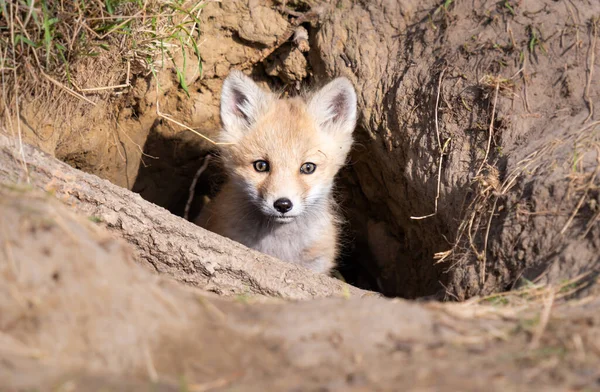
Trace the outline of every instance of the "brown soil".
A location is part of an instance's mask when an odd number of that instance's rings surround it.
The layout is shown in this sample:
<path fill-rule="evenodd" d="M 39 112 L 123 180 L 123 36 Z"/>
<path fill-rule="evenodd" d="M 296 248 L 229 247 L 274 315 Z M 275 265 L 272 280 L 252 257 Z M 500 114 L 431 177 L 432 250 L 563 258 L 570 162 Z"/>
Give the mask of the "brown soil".
<path fill-rule="evenodd" d="M 502 305 L 415 303 L 377 298 L 325 299 L 293 303 L 249 296 L 226 299 L 171 282 L 134 264 L 131 249 L 87 219 L 76 216 L 48 194 L 3 186 L 0 190 L 0 204 L 3 262 L 0 266 L 0 378 L 4 391 L 47 390 L 184 390 L 197 391 L 220 390 L 293 390 L 362 391 L 397 390 L 400 384 L 404 390 L 591 390 L 600 387 L 600 317 L 600 303 L 597 298 L 565 303 L 559 300 L 560 292 L 541 291 L 542 302 Z"/>
<path fill-rule="evenodd" d="M 358 3 L 342 0 L 327 16 L 315 35 L 311 62 L 317 76 L 346 75 L 357 84 L 363 114 L 349 182 L 355 184 L 348 206 L 356 237 L 365 239 L 375 259 L 366 261 L 383 292 L 412 297 L 437 292 L 441 281 L 448 296 L 460 299 L 511 287 L 520 277 L 537 278 L 545 270 L 544 280 L 555 281 L 580 274 L 586 268 L 597 268 L 598 228 L 593 209 L 576 208 L 588 184 L 584 205 L 598 199 L 597 182 L 591 178 L 597 169 L 594 131 L 598 115 L 590 111 L 586 101 L 599 102 L 598 82 L 591 76 L 600 69 L 595 59 L 597 32 L 591 27 L 600 13 L 600 4 L 584 2 L 562 3 L 549 1 L 452 3 L 447 9 L 438 2 L 406 2 Z M 410 218 L 434 213 L 441 154 L 438 210 L 434 217 L 418 220 Z M 441 264 L 433 265 L 434 253 L 453 250 Z M 588 223 L 593 228 L 584 236 Z M 566 224 L 573 213 L 576 218 Z"/>
<path fill-rule="evenodd" d="M 60 110 L 42 100 L 24 101 L 25 139 L 74 166 L 140 193 L 145 198 L 182 216 L 191 182 L 204 157 L 214 146 L 193 133 L 157 115 L 157 109 L 209 137 L 214 137 L 219 127 L 218 100 L 221 82 L 231 68 L 245 69 L 270 86 L 294 94 L 299 82 L 320 82 L 339 74 L 349 77 L 358 89 L 361 114 L 351 163 L 340 177 L 340 196 L 349 224 L 346 231 L 348 245 L 340 267 L 348 282 L 389 295 L 412 298 L 427 295 L 458 299 L 505 290 L 528 280 L 558 282 L 598 267 L 597 181 L 595 155 L 597 116 L 592 107 L 598 100 L 598 26 L 599 4 L 582 1 L 567 4 L 553 1 L 449 3 L 447 7 L 436 1 L 392 2 L 358 2 L 342 0 L 330 5 L 326 2 L 290 2 L 285 6 L 270 2 L 209 3 L 201 13 L 203 76 L 194 64 L 188 64 L 189 99 L 177 85 L 175 73 L 167 69 L 158 75 L 160 90 L 151 75 L 133 74 L 132 87 L 120 95 L 108 92 L 90 96 L 96 107 L 69 96 Z M 118 84 L 125 75 L 123 66 L 109 68 L 110 55 L 97 61 L 77 64 L 75 75 L 82 86 Z M 201 196 L 215 194 L 223 177 L 216 164 L 201 177 L 191 211 L 192 217 L 202 206 Z M 299 44 L 289 41 L 299 21 L 309 34 L 309 43 Z M 436 264 L 435 254 L 444 258 Z"/>
<path fill-rule="evenodd" d="M 0 124 L 0 159 L 0 291 L 0 390 L 62 389 L 158 390 L 397 390 L 399 384 L 417 390 L 600 390 L 599 302 L 600 244 L 600 108 L 600 3 L 585 0 L 475 1 L 291 1 L 251 0 L 208 3 L 200 15 L 203 75 L 188 52 L 185 77 L 190 97 L 179 87 L 174 69 L 161 70 L 156 77 L 132 65 L 130 72 L 131 87 L 85 94 L 87 102 L 66 93 L 65 88 L 46 80 L 44 93 L 20 89 L 20 121 Z M 358 91 L 360 116 L 353 155 L 339 178 L 339 197 L 348 222 L 341 271 L 348 283 L 391 296 L 469 301 L 458 304 L 384 299 L 331 278 L 314 275 L 207 232 L 171 214 L 182 215 L 193 178 L 213 144 L 158 113 L 163 113 L 212 139 L 219 129 L 218 104 L 222 81 L 233 67 L 244 70 L 265 86 L 292 95 L 305 85 L 316 85 L 341 74 L 351 79 Z M 71 65 L 71 76 L 80 89 L 123 84 L 128 67 L 110 50 L 93 59 L 80 59 Z M 200 210 L 204 196 L 214 194 L 224 178 L 215 159 L 196 187 L 191 216 Z M 299 25 L 308 32 L 308 42 L 292 39 Z M 19 127 L 24 141 L 50 155 L 16 142 Z M 182 68 L 182 53 L 174 60 Z"/>

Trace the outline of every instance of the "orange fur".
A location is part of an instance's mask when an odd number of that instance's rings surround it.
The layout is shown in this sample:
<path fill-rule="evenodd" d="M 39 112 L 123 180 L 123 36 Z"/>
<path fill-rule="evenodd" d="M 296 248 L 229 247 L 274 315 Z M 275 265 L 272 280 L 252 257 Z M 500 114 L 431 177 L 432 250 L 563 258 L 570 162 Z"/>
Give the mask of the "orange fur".
<path fill-rule="evenodd" d="M 344 164 L 351 145 L 356 113 L 356 99 L 353 88 L 346 79 L 337 79 L 307 99 L 297 98 L 281 99 L 261 90 L 249 79 L 239 73 L 232 73 L 223 87 L 221 114 L 224 126 L 220 139 L 232 143 L 222 147 L 222 155 L 229 177 L 222 191 L 203 211 L 197 223 L 208 229 L 283 260 L 302 265 L 317 272 L 330 272 L 338 253 L 338 217 L 334 210 L 334 202 L 331 192 L 335 175 Z M 286 199 L 293 205 L 287 213 L 277 210 L 276 201 Z M 258 171 L 254 165 L 258 160 L 268 163 L 268 171 Z M 300 172 L 305 163 L 317 165 L 313 173 Z"/>

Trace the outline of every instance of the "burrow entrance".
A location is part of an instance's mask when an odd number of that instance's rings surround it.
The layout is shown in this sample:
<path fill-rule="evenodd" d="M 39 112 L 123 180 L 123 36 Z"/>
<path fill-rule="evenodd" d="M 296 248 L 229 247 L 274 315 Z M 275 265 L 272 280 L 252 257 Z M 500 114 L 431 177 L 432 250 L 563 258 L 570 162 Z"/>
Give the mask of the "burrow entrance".
<path fill-rule="evenodd" d="M 520 281 L 553 282 L 574 278 L 597 265 L 596 189 L 593 185 L 595 168 L 593 143 L 584 137 L 597 116 L 590 108 L 598 93 L 589 82 L 589 65 L 574 48 L 581 46 L 581 35 L 588 34 L 588 53 L 594 49 L 598 30 L 597 19 L 584 17 L 600 12 L 597 6 L 588 5 L 573 23 L 573 16 L 560 4 L 532 1 L 518 9 L 478 1 L 472 4 L 413 1 L 379 4 L 341 0 L 321 14 L 308 12 L 313 9 L 306 2 L 294 2 L 292 11 L 267 6 L 261 11 L 272 26 L 280 24 L 283 41 L 257 29 L 237 11 L 223 4 L 206 10 L 205 31 L 216 54 L 207 64 L 205 77 L 197 81 L 190 99 L 173 100 L 171 107 L 192 124 L 202 124 L 200 131 L 213 137 L 218 129 L 218 98 L 222 81 L 232 67 L 242 69 L 273 89 L 292 93 L 298 85 L 310 85 L 343 74 L 356 85 L 360 115 L 351 159 L 338 178 L 338 198 L 347 221 L 340 272 L 348 283 L 392 296 L 411 298 L 435 295 L 459 300 L 514 288 Z M 191 182 L 211 146 L 197 141 L 193 134 L 172 131 L 159 119 L 152 128 L 144 148 L 145 154 L 161 158 L 141 167 L 134 189 L 145 198 L 183 216 Z M 196 185 L 196 198 L 188 211 L 194 216 L 202 206 L 202 196 L 215 194 L 222 180 L 222 172 L 212 164 Z M 294 28 L 306 31 L 309 40 L 298 40 Z M 259 57 L 247 57 L 248 49 L 259 49 Z"/>
<path fill-rule="evenodd" d="M 218 159 L 211 159 L 206 169 L 197 178 L 197 174 L 208 152 L 195 150 L 194 145 L 186 147 L 173 141 L 166 141 L 156 134 L 153 138 L 151 133 L 146 145 L 145 154 L 162 157 L 161 159 L 141 168 L 133 190 L 140 193 L 143 198 L 167 209 L 176 215 L 183 217 L 187 214 L 188 220 L 193 220 L 201 210 L 206 200 L 215 196 L 224 182 L 225 174 Z M 404 296 L 412 298 L 436 293 L 436 286 L 430 284 L 425 287 L 419 287 L 419 282 L 415 281 L 413 287 L 394 288 L 389 285 L 384 287 L 380 275 L 383 271 L 376 263 L 369 244 L 365 228 L 378 231 L 377 227 L 373 228 L 366 224 L 371 218 L 365 213 L 368 202 L 357 186 L 351 163 L 338 174 L 336 198 L 341 206 L 345 220 L 342 236 L 342 254 L 338 262 L 337 271 L 346 282 L 361 288 L 380 292 L 390 296 Z M 386 243 L 390 236 L 387 232 L 381 239 L 380 245 L 394 247 L 389 253 L 396 252 L 402 238 L 395 237 Z M 196 181 L 191 199 L 190 187 Z M 169 153 L 175 150 L 179 153 L 176 157 Z M 385 248 L 377 251 L 388 252 Z M 187 160 L 181 157 L 186 156 Z"/>
<path fill-rule="evenodd" d="M 220 85 L 231 67 L 242 68 L 249 62 L 241 53 L 252 47 L 267 51 L 275 45 L 275 49 L 265 58 L 245 70 L 257 81 L 273 90 L 294 96 L 299 88 L 325 82 L 334 76 L 344 75 L 354 82 L 359 94 L 360 120 L 354 135 L 356 142 L 347 164 L 338 175 L 336 197 L 342 209 L 346 223 L 343 228 L 341 257 L 338 264 L 338 272 L 345 281 L 361 288 L 380 292 L 386 295 L 413 298 L 443 294 L 445 265 L 434 265 L 433 253 L 449 248 L 449 243 L 439 244 L 440 234 L 450 237 L 449 228 L 439 218 L 426 223 L 426 227 L 419 223 L 409 233 L 405 229 L 412 209 L 423 214 L 435 195 L 433 184 L 427 184 L 429 200 L 424 200 L 422 190 L 413 191 L 407 178 L 403 178 L 391 189 L 385 190 L 391 171 L 394 177 L 403 177 L 404 164 L 421 146 L 407 144 L 405 153 L 398 150 L 388 157 L 384 156 L 388 141 L 374 140 L 372 121 L 364 115 L 369 111 L 359 69 L 356 54 L 346 51 L 330 58 L 325 54 L 333 41 L 322 33 L 328 31 L 310 11 L 311 7 L 303 2 L 298 2 L 291 13 L 275 7 L 263 11 L 269 18 L 294 27 L 294 33 L 283 45 L 269 39 L 269 33 L 246 32 L 244 14 L 227 6 L 207 7 L 203 14 L 207 44 L 213 38 L 220 47 L 208 45 L 224 58 L 205 65 L 205 77 L 189 87 L 190 97 L 172 91 L 168 102 L 161 104 L 166 112 L 170 109 L 188 124 L 201 124 L 195 129 L 213 138 L 219 129 L 218 104 Z M 192 219 L 199 213 L 206 197 L 213 197 L 223 184 L 224 174 L 215 158 L 199 178 L 195 177 L 207 153 L 216 151 L 211 145 L 159 118 L 152 126 L 144 146 L 144 153 L 136 181 L 132 189 L 146 199 L 169 210 L 174 214 Z M 415 94 L 420 106 L 419 112 L 430 114 L 434 109 L 433 78 L 427 89 Z M 228 27 L 227 39 L 222 38 L 222 21 L 238 18 L 240 24 Z M 394 105 L 392 95 L 378 98 L 379 104 Z M 380 118 L 375 132 L 389 132 Z M 194 198 L 189 202 L 190 186 L 194 181 Z M 398 195 L 407 203 L 395 206 Z M 176 87 L 177 82 L 174 73 L 169 84 Z M 423 133 L 431 124 L 420 124 Z M 353 7 L 355 13 L 361 12 L 362 6 Z M 337 25 L 341 22 L 333 20 L 326 22 Z M 399 124 L 391 124 L 396 130 L 400 131 Z"/>
<path fill-rule="evenodd" d="M 435 251 L 449 247 L 449 242 L 439 244 L 440 232 L 452 236 L 439 220 L 433 219 L 424 230 L 420 222 L 413 222 L 406 216 L 409 225 L 414 224 L 414 232 L 407 234 L 402 227 L 405 222 L 396 222 L 390 208 L 397 194 L 404 195 L 410 205 L 424 205 L 433 200 L 423 200 L 418 193 L 410 189 L 410 185 L 405 179 L 394 186 L 394 195 L 385 196 L 386 191 L 381 179 L 389 175 L 389 165 L 399 165 L 395 170 L 400 173 L 402 166 L 396 163 L 391 163 L 384 157 L 377 163 L 373 158 L 374 154 L 380 154 L 365 130 L 359 125 L 355 131 L 355 143 L 346 165 L 337 175 L 335 197 L 341 207 L 345 221 L 342 232 L 342 254 L 338 261 L 337 276 L 358 287 L 379 292 L 391 297 L 417 298 L 427 296 L 444 297 L 445 265 L 434 265 L 433 256 Z M 208 154 L 218 155 L 218 150 L 208 143 L 199 143 L 197 136 L 187 131 L 174 132 L 170 124 L 158 119 L 152 126 L 144 147 L 144 154 L 133 190 L 149 201 L 166 208 L 174 214 L 192 220 L 198 215 L 206 200 L 217 194 L 225 178 L 219 159 L 212 159 L 201 175 L 197 176 Z M 263 65 L 258 65 L 252 72 L 253 78 L 269 86 L 271 90 L 293 96 L 297 91 L 294 85 L 287 84 L 277 77 L 269 76 Z M 422 93 L 424 111 L 433 110 L 433 101 L 428 91 Z M 215 135 L 219 125 L 215 123 L 212 129 L 200 130 L 209 135 Z M 310 85 L 314 77 L 306 76 L 302 83 Z M 438 228 L 427 235 L 427 227 L 434 227 L 439 224 Z M 204 94 L 204 86 L 199 86 L 196 93 L 200 95 Z M 460 208 L 456 208 L 455 220 L 459 219 Z M 407 157 L 415 152 L 404 152 Z"/>
<path fill-rule="evenodd" d="M 358 161 L 363 159 L 364 143 L 360 141 L 360 131 L 356 130 L 358 139 L 348 159 L 348 164 L 339 172 L 336 182 L 335 197 L 342 210 L 345 221 L 342 231 L 342 252 L 335 275 L 348 283 L 361 288 L 381 292 L 386 295 L 413 298 L 436 294 L 441 287 L 437 282 L 442 271 L 430 270 L 434 274 L 423 287 L 417 279 L 410 286 L 403 282 L 400 288 L 389 278 L 381 278 L 386 272 L 386 266 L 377 263 L 370 247 L 368 231 L 371 230 L 370 239 L 379 238 L 376 244 L 381 258 L 390 262 L 388 270 L 396 273 L 396 261 L 391 259 L 398 253 L 407 254 L 402 233 L 390 234 L 384 223 L 376 224 L 385 213 L 374 213 L 378 206 L 371 206 L 361 189 L 354 168 Z M 167 137 L 155 128 L 166 125 L 158 121 L 150 132 L 144 148 L 145 159 L 139 170 L 137 178 L 132 190 L 138 193 L 145 199 L 167 209 L 174 214 L 192 220 L 198 215 L 207 200 L 214 197 L 220 190 L 225 178 L 225 174 L 218 156 L 218 149 L 203 149 L 187 135 L 182 137 Z M 200 170 L 208 154 L 213 156 L 204 170 Z M 274 86 L 280 87 L 276 80 Z"/>

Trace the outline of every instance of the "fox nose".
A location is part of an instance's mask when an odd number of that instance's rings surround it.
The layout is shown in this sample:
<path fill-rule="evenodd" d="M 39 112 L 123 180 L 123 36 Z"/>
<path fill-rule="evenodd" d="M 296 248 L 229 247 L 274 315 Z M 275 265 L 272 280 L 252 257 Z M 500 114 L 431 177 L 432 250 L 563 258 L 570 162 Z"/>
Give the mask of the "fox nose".
<path fill-rule="evenodd" d="M 285 198 L 280 198 L 275 201 L 273 205 L 275 209 L 281 213 L 285 213 L 289 211 L 293 208 L 293 204 L 289 199 Z"/>

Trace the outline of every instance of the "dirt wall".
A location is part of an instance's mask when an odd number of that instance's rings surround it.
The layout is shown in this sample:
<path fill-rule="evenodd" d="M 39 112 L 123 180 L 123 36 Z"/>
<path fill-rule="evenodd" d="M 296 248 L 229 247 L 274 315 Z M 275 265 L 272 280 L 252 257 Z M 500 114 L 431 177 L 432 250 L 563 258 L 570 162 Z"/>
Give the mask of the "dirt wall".
<path fill-rule="evenodd" d="M 24 100 L 25 139 L 76 167 L 141 193 L 143 197 L 181 215 L 188 195 L 188 188 L 203 156 L 215 146 L 159 114 L 163 113 L 211 138 L 218 130 L 218 98 L 222 81 L 232 67 L 245 70 L 266 86 L 294 95 L 299 84 L 317 84 L 337 75 L 349 76 L 359 92 L 360 119 L 351 160 L 340 176 L 339 195 L 348 221 L 342 270 L 349 282 L 390 295 L 412 298 L 427 295 L 460 299 L 510 288 L 527 280 L 558 281 L 597 269 L 598 232 L 596 138 L 598 90 L 598 4 L 582 1 L 566 3 L 541 0 L 526 2 L 412 2 L 342 0 L 337 2 L 209 2 L 200 14 L 203 69 L 201 76 L 191 55 L 187 57 L 190 72 L 185 74 L 190 97 L 178 86 L 175 69 L 167 69 L 156 75 L 132 72 L 130 89 L 86 95 L 95 105 L 70 97 L 77 105 L 59 113 L 60 122 L 40 121 L 50 114 L 40 100 Z M 81 62 L 75 77 L 82 86 L 119 83 L 126 75 L 123 63 L 106 74 L 108 54 L 97 62 Z M 198 193 L 214 193 L 222 176 L 217 167 L 211 167 L 197 188 Z M 291 39 L 298 24 L 309 32 L 308 46 L 302 48 Z M 90 74 L 108 75 L 94 81 Z M 201 202 L 194 202 L 192 212 L 197 212 Z"/>
<path fill-rule="evenodd" d="M 599 100 L 597 73 L 597 35 L 599 4 L 584 2 L 563 3 L 550 1 L 449 3 L 427 2 L 363 2 L 341 1 L 326 15 L 314 36 L 310 61 L 317 76 L 348 75 L 357 86 L 362 116 L 357 133 L 359 141 L 348 176 L 361 190 L 353 189 L 351 199 L 364 198 L 362 203 L 348 203 L 356 237 L 366 239 L 375 260 L 368 261 L 382 291 L 413 297 L 437 291 L 442 283 L 448 297 L 462 298 L 512 287 L 524 273 L 530 279 L 538 278 L 540 270 L 549 269 L 543 279 L 554 281 L 597 267 L 597 224 L 595 207 L 584 207 L 597 203 L 596 158 L 597 126 L 593 103 Z M 436 252 L 444 260 L 434 266 Z"/>

